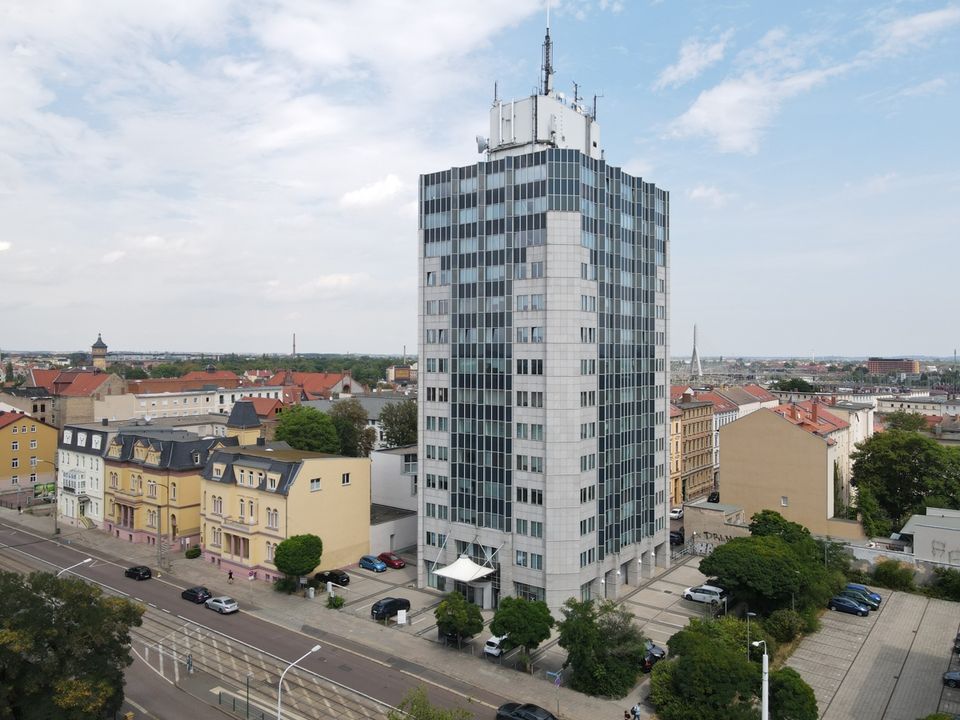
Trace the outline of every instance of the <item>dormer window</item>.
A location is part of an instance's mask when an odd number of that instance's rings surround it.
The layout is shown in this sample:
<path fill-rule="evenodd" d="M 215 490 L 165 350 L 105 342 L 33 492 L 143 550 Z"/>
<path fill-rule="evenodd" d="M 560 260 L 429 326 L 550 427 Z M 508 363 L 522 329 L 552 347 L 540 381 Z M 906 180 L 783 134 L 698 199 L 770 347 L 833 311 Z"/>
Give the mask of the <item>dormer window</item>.
<path fill-rule="evenodd" d="M 199 452 L 195 451 L 192 456 L 193 462 L 193 464 L 197 465 L 200 464 L 200 457 L 201 457 Z"/>

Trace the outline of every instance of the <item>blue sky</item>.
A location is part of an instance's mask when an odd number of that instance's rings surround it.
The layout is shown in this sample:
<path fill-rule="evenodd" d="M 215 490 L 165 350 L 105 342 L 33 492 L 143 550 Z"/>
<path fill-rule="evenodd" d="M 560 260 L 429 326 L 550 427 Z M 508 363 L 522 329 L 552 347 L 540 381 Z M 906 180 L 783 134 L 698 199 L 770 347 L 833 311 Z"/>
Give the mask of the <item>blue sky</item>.
<path fill-rule="evenodd" d="M 300 352 L 399 352 L 416 348 L 416 185 L 418 173 L 476 161 L 474 135 L 484 134 L 495 80 L 503 97 L 522 97 L 537 84 L 546 7 L 536 0 L 354 2 L 179 0 L 148 5 L 117 0 L 90 2 L 6 2 L 0 10 L 0 155 L 0 347 L 73 349 L 88 346 L 99 330 L 113 349 L 285 352 L 295 331 Z M 599 91 L 599 120 L 607 159 L 672 191 L 672 353 L 686 356 L 696 322 L 702 355 L 951 354 L 959 342 L 953 275 L 960 259 L 960 94 L 960 5 L 955 2 L 809 3 L 569 0 L 552 4 L 557 89 L 570 94 L 575 79 L 586 97 Z"/>

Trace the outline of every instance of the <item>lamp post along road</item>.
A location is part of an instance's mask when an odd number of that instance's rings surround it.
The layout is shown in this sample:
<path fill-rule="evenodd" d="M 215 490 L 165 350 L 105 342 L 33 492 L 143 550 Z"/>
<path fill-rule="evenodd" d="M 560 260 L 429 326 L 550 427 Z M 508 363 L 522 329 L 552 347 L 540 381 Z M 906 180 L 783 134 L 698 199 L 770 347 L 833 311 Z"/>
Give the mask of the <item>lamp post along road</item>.
<path fill-rule="evenodd" d="M 75 568 L 90 562 L 92 562 L 92 558 L 89 557 L 75 564 L 65 568 L 59 571 L 56 575 L 56 577 L 60 577 L 65 573 Z"/>
<path fill-rule="evenodd" d="M 768 656 L 766 642 L 762 640 L 752 642 L 752 645 L 758 647 L 763 644 L 762 667 L 762 711 L 761 720 L 769 720 L 769 679 Z"/>
<path fill-rule="evenodd" d="M 321 648 L 321 645 L 315 645 L 306 653 L 299 658 L 288 665 L 281 675 L 278 684 L 277 720 L 282 720 L 282 685 L 284 677 L 288 671 L 311 654 L 318 652 Z"/>
<path fill-rule="evenodd" d="M 750 660 L 750 649 L 751 645 L 750 640 L 750 617 L 755 617 L 758 615 L 756 613 L 748 611 L 746 614 L 747 618 L 747 659 Z"/>

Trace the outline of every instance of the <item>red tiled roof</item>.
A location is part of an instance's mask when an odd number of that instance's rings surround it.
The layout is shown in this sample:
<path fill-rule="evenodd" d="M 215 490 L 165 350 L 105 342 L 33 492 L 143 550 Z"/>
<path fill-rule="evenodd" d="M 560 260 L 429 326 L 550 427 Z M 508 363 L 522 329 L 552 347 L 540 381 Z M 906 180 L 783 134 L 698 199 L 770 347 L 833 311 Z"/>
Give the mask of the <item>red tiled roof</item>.
<path fill-rule="evenodd" d="M 834 442 L 825 436 L 838 430 L 849 427 L 849 424 L 824 409 L 824 404 L 811 401 L 784 404 L 770 410 L 795 425 L 810 433 L 826 438 L 830 442 Z M 818 406 L 815 412 L 814 404 Z"/>
<path fill-rule="evenodd" d="M 34 419 L 21 412 L 14 412 L 0 411 L 0 428 L 2 428 L 24 419 Z"/>
<path fill-rule="evenodd" d="M 682 417 L 683 411 L 672 404 L 670 406 L 670 418 L 677 417 Z"/>
<path fill-rule="evenodd" d="M 776 401 L 779 400 L 765 389 L 755 384 L 749 384 L 742 387 L 745 392 L 758 399 L 759 401 L 764 402 Z"/>
<path fill-rule="evenodd" d="M 216 370 L 212 371 L 200 370 L 195 370 L 182 375 L 180 379 L 185 380 L 205 380 L 209 382 L 224 380 L 228 380 L 239 381 L 239 377 L 233 372 L 226 370 Z"/>
<path fill-rule="evenodd" d="M 280 371 L 267 381 L 267 385 L 274 386 L 292 385 L 300 387 L 309 397 L 328 397 L 333 387 L 342 381 L 349 379 L 352 383 L 351 373 L 332 373 Z"/>
<path fill-rule="evenodd" d="M 714 412 L 718 414 L 726 412 L 739 412 L 739 407 L 728 399 L 717 393 L 712 392 L 701 392 L 696 395 L 696 399 L 712 402 L 714 406 Z"/>
<path fill-rule="evenodd" d="M 53 393 L 53 385 L 61 371 L 56 369 L 30 369 L 30 380 L 29 385 L 33 387 L 40 387 L 44 388 L 49 392 Z"/>
<path fill-rule="evenodd" d="M 61 396 L 72 397 L 86 397 L 92 395 L 111 375 L 107 373 L 80 373 L 67 385 L 62 388 L 59 393 Z"/>
<path fill-rule="evenodd" d="M 280 400 L 273 398 L 251 397 L 242 397 L 239 401 L 244 401 L 251 402 L 258 417 L 263 418 L 267 418 L 275 416 L 277 412 L 283 408 L 283 404 Z"/>
<path fill-rule="evenodd" d="M 680 400 L 685 392 L 692 392 L 692 388 L 690 386 L 672 385 L 670 389 L 670 400 L 675 401 Z"/>

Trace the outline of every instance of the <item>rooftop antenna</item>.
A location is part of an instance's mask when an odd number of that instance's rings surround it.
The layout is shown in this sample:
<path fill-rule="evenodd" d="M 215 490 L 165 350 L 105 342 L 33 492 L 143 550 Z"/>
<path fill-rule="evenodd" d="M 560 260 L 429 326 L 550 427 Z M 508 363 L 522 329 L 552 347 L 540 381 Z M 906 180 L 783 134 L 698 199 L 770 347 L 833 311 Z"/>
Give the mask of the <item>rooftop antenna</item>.
<path fill-rule="evenodd" d="M 582 98 L 579 94 L 579 88 L 578 83 L 574 81 L 573 84 L 574 91 L 573 98 L 573 108 L 579 110 L 579 103 Z"/>
<path fill-rule="evenodd" d="M 601 91 L 598 95 L 596 92 L 593 96 L 593 102 L 592 117 L 595 122 L 597 119 L 597 104 L 598 98 L 603 97 L 603 93 Z"/>
<path fill-rule="evenodd" d="M 496 105 L 498 101 L 498 83 L 499 82 L 495 81 L 494 86 L 494 91 L 493 104 Z"/>
<path fill-rule="evenodd" d="M 542 94 L 546 96 L 550 96 L 553 72 L 552 59 L 552 41 L 550 35 L 550 4 L 548 1 L 547 6 L 547 21 L 546 32 L 543 45 L 543 59 L 542 70 L 543 74 L 542 87 Z"/>

